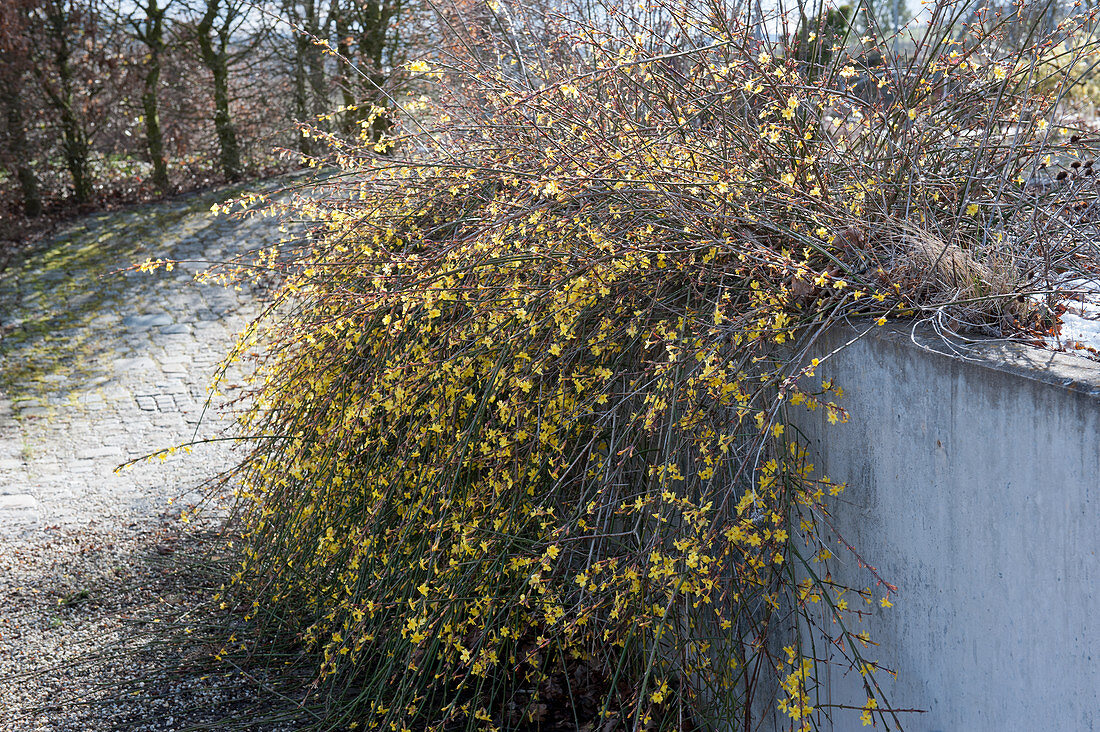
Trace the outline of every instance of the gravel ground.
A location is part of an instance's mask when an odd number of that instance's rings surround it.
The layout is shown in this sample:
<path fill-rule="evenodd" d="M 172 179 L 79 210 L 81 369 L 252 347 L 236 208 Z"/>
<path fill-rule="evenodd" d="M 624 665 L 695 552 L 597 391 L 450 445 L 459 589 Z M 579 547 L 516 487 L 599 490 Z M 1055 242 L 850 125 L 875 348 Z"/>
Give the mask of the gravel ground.
<path fill-rule="evenodd" d="M 124 532 L 52 531 L 40 541 L 7 548 L 0 562 L 0 678 L 0 731 L 175 730 L 203 728 L 254 714 L 258 708 L 276 710 L 286 706 L 267 677 L 257 672 L 226 675 L 212 671 L 208 661 L 218 648 L 200 639 L 203 611 L 213 591 L 213 577 L 189 560 L 220 543 L 214 536 L 183 527 L 175 516 Z M 289 723 L 264 723 L 250 716 L 244 718 L 245 729 L 290 730 L 298 727 Z M 189 635 L 183 629 L 189 620 L 196 620 L 196 632 Z"/>
<path fill-rule="evenodd" d="M 215 500 L 202 527 L 180 516 L 211 492 L 201 484 L 235 462 L 232 441 L 215 441 L 164 460 L 141 461 L 119 474 L 117 465 L 195 438 L 221 440 L 235 417 L 224 397 L 208 397 L 208 385 L 219 363 L 255 310 L 259 292 L 240 291 L 194 280 L 205 265 L 272 242 L 277 235 L 272 219 L 233 220 L 211 216 L 209 207 L 228 193 L 212 192 L 114 213 L 84 217 L 0 276 L 0 730 L 184 730 L 248 714 L 246 729 L 292 729 L 292 725 L 268 724 L 255 715 L 256 706 L 287 706 L 260 673 L 212 676 L 203 664 L 215 649 L 181 628 L 200 617 L 215 577 L 192 560 L 220 547 L 209 531 L 224 513 Z M 180 260 L 181 265 L 152 274 L 122 271 L 149 258 Z M 226 376 L 231 384 L 241 377 L 232 370 Z"/>

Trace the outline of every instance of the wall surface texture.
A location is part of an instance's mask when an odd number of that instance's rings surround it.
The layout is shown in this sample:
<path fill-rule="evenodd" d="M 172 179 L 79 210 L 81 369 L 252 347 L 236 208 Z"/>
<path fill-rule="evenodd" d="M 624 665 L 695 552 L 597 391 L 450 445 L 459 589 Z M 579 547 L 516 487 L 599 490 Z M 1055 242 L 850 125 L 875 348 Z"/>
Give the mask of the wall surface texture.
<path fill-rule="evenodd" d="M 897 588 L 891 609 L 880 608 L 878 586 L 871 616 L 861 624 L 880 645 L 869 654 L 898 675 L 879 674 L 891 706 L 927 710 L 899 716 L 908 731 L 1100 730 L 1100 363 L 1020 346 L 947 344 L 929 331 L 879 328 L 823 361 L 813 381 L 833 377 L 843 388 L 849 422 L 829 426 L 820 411 L 791 414 L 809 441 L 819 470 L 849 486 L 833 508 L 835 531 Z M 830 673 L 827 695 L 832 704 L 863 705 L 866 698 L 859 675 L 836 667 Z M 863 587 L 874 585 L 838 545 L 839 579 Z M 856 331 L 837 329 L 814 347 L 819 358 L 850 340 Z M 862 730 L 858 710 L 835 710 L 831 730 Z"/>

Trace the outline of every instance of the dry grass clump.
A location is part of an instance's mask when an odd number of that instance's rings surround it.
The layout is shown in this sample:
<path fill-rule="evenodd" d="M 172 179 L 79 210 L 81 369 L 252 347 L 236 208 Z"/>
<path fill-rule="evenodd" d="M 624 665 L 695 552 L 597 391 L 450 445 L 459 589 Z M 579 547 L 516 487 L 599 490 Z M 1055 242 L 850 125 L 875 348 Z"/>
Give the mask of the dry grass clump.
<path fill-rule="evenodd" d="M 888 274 L 889 279 L 902 284 L 921 305 L 921 309 L 938 317 L 939 324 L 957 332 L 980 332 L 992 335 L 1011 335 L 1034 327 L 1038 324 L 1036 304 L 1024 294 L 1030 288 L 1012 252 L 987 252 L 981 262 L 973 252 L 958 243 L 947 243 L 926 231 L 911 229 L 897 236 L 894 266 Z"/>
<path fill-rule="evenodd" d="M 894 729 L 904 721 L 881 693 L 862 620 L 870 603 L 889 606 L 892 587 L 869 568 L 866 589 L 836 587 L 828 570 L 835 550 L 818 532 L 842 486 L 817 473 L 785 418 L 792 410 L 821 409 L 833 423 L 846 419 L 837 383 L 804 387 L 817 364 L 800 360 L 822 329 L 845 317 L 894 318 L 953 310 L 999 330 L 1024 326 L 1012 301 L 1038 268 L 1072 249 L 1073 222 L 1061 215 L 1066 190 L 1027 188 L 1046 155 L 1079 155 L 1079 143 L 1057 133 L 1056 96 L 1027 82 L 1043 48 L 1092 18 L 1075 18 L 1024 49 L 1005 52 L 997 22 L 960 27 L 961 8 L 938 5 L 926 38 L 901 56 L 873 23 L 862 40 L 848 27 L 830 53 L 788 52 L 785 37 L 717 2 L 698 7 L 657 3 L 636 14 L 613 5 L 589 17 L 557 18 L 553 55 L 525 55 L 523 45 L 423 61 L 417 68 L 447 81 L 434 99 L 416 100 L 418 122 L 386 139 L 330 140 L 346 176 L 334 178 L 296 212 L 316 222 L 317 245 L 291 264 L 254 384 L 256 406 L 244 423 L 258 448 L 240 467 L 244 560 L 225 595 L 253 625 L 225 654 L 293 638 L 315 674 L 313 697 L 328 729 L 750 729 L 775 708 L 796 728 L 811 729 L 831 710 L 820 681 L 823 662 L 808 640 L 826 632 L 866 681 L 865 719 Z M 1028 232 L 1042 232 L 1044 245 L 1024 245 Z"/>

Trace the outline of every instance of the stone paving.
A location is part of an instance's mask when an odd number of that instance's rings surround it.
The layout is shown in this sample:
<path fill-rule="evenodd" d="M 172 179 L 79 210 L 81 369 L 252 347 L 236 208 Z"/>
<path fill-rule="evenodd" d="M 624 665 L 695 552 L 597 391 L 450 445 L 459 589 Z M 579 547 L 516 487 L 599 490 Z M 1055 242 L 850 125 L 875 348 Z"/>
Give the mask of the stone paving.
<path fill-rule="evenodd" d="M 105 522 L 123 525 L 163 513 L 170 500 L 184 505 L 199 498 L 198 485 L 232 463 L 231 442 L 196 447 L 192 454 L 142 462 L 116 475 L 119 464 L 186 441 L 220 436 L 232 421 L 232 413 L 206 401 L 212 376 L 239 332 L 255 313 L 254 294 L 194 278 L 210 262 L 224 261 L 255 247 L 270 245 L 276 233 L 271 218 L 236 220 L 211 214 L 210 207 L 231 193 L 222 191 L 178 197 L 174 201 L 82 219 L 29 256 L 22 267 L 0 274 L 0 544 L 27 539 L 48 528 L 93 528 Z M 129 268 L 150 258 L 181 261 L 171 271 L 141 272 Z M 231 384 L 239 377 L 232 369 L 227 375 Z"/>
<path fill-rule="evenodd" d="M 195 277 L 213 263 L 229 261 L 281 236 L 273 220 L 265 218 L 234 219 L 212 215 L 210 207 L 237 192 L 221 190 L 81 219 L 27 254 L 24 263 L 0 273 L 0 732 L 171 731 L 234 717 L 240 705 L 260 692 L 253 674 L 213 679 L 200 670 L 176 673 L 177 658 L 165 667 L 164 653 L 202 660 L 217 649 L 158 640 L 156 650 L 144 651 L 143 623 L 200 612 L 212 591 L 209 567 L 197 560 L 222 544 L 206 529 L 216 522 L 180 522 L 180 513 L 206 497 L 222 493 L 203 486 L 240 458 L 229 435 L 235 418 L 231 407 L 240 373 L 227 369 L 224 393 L 209 397 L 208 387 L 221 362 L 262 303 L 262 287 L 238 289 Z M 118 474 L 115 467 L 165 448 L 204 438 L 218 441 L 161 459 L 142 460 Z M 179 264 L 150 273 L 133 268 L 148 259 L 172 259 Z M 249 723 L 249 730 L 287 730 L 288 725 Z"/>

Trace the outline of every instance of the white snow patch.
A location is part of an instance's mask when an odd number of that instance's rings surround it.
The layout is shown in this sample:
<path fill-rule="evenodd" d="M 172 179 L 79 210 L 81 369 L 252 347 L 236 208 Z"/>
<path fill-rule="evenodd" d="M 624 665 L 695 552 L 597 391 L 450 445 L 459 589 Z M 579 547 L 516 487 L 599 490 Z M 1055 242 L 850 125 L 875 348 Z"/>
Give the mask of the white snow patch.
<path fill-rule="evenodd" d="M 1062 324 L 1060 335 L 1047 338 L 1049 344 L 1055 347 L 1061 346 L 1070 351 L 1090 350 L 1095 357 L 1100 351 L 1100 277 L 1089 277 L 1082 276 L 1072 278 L 1060 283 L 1059 288 L 1068 292 L 1068 296 L 1062 301 L 1068 310 L 1061 316 Z"/>

